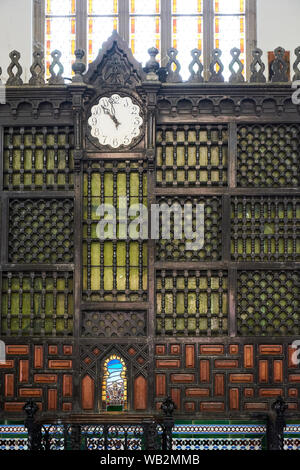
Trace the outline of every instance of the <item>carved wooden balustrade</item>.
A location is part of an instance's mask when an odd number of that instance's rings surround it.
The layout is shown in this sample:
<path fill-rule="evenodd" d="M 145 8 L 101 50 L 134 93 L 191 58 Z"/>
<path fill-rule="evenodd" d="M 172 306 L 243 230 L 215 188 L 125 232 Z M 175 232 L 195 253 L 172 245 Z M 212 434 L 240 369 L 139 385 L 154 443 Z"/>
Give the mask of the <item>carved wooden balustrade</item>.
<path fill-rule="evenodd" d="M 178 407 L 174 416 L 247 418 L 253 412 L 266 413 L 277 396 L 283 396 L 291 413 L 299 410 L 300 373 L 293 357 L 292 342 L 299 337 L 300 196 L 299 183 L 299 105 L 294 104 L 283 48 L 276 48 L 270 83 L 266 79 L 261 49 L 254 49 L 249 82 L 245 81 L 239 50 L 233 48 L 229 82 L 224 81 L 221 51 L 214 50 L 209 76 L 204 79 L 200 51 L 193 49 L 189 81 L 182 83 L 176 49 L 170 49 L 168 66 L 161 68 L 155 58 L 157 50 L 149 49 L 150 59 L 143 70 L 125 43 L 115 32 L 85 73 L 84 51 L 76 51 L 71 84 L 65 81 L 60 51 L 53 51 L 49 78 L 46 82 L 42 51 L 35 51 L 29 84 L 23 85 L 19 52 L 12 51 L 6 86 L 6 103 L 0 105 L 1 290 L 1 339 L 6 343 L 6 362 L 0 364 L 0 419 L 21 419 L 23 406 L 29 397 L 35 400 L 44 418 L 50 415 L 65 419 L 70 415 L 106 414 L 103 399 L 104 362 L 110 356 L 121 357 L 126 365 L 127 395 L 124 413 L 133 416 L 159 409 L 164 398 L 169 394 Z M 120 194 L 131 200 L 154 204 L 204 204 L 204 246 L 196 251 L 186 250 L 185 239 L 177 240 L 171 223 L 171 240 L 112 240 L 104 243 L 96 237 L 96 206 L 105 200 L 116 202 Z M 116 92 L 130 97 L 141 107 L 144 120 L 141 136 L 128 147 L 116 150 L 101 145 L 91 134 L 87 121 L 92 107 L 101 97 Z M 300 51 L 297 47 L 293 80 L 300 79 Z"/>

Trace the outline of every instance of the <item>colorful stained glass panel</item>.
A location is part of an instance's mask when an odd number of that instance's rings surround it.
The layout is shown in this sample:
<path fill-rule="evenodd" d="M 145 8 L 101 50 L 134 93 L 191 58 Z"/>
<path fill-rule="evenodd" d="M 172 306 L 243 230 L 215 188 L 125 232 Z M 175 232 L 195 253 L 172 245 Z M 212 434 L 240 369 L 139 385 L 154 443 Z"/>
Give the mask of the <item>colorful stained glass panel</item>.
<path fill-rule="evenodd" d="M 235 47 L 240 49 L 241 51 L 240 59 L 245 66 L 245 20 L 244 16 L 215 16 L 215 34 L 214 39 L 215 47 L 221 49 L 222 53 L 221 59 L 224 66 L 224 70 L 223 74 L 226 80 L 228 80 L 230 74 L 229 65 L 232 60 L 230 50 Z"/>
<path fill-rule="evenodd" d="M 47 0 L 46 3 L 46 15 L 59 15 L 57 16 L 74 15 L 75 13 L 75 0 Z"/>
<path fill-rule="evenodd" d="M 49 68 L 52 61 L 51 52 L 57 49 L 62 53 L 61 62 L 64 67 L 64 71 L 63 76 L 71 78 L 72 72 L 72 64 L 75 59 L 74 55 L 75 49 L 75 17 L 48 17 L 46 20 L 46 35 L 45 33 L 46 45 L 45 49 L 46 51 L 46 74 L 48 79 L 50 75 Z"/>
<path fill-rule="evenodd" d="M 106 359 L 104 363 L 102 391 L 102 399 L 103 407 L 108 411 L 121 411 L 126 408 L 127 398 L 127 390 L 126 367 L 124 360 L 119 357 L 115 355 L 113 355 Z"/>
<path fill-rule="evenodd" d="M 188 67 L 192 60 L 190 52 L 195 48 L 202 50 L 202 41 L 203 35 L 202 20 L 202 16 L 179 16 L 177 17 L 173 17 L 172 24 L 172 46 L 178 50 L 178 54 L 177 58 L 181 66 L 181 70 L 180 72 L 183 80 L 187 80 L 189 78 L 190 74 Z"/>
<path fill-rule="evenodd" d="M 236 14 L 242 13 L 242 15 L 245 11 L 245 0 L 215 0 L 215 13 L 228 14 Z"/>
<path fill-rule="evenodd" d="M 91 15 L 110 15 L 117 14 L 118 10 L 118 0 L 88 0 L 88 14 Z"/>
<path fill-rule="evenodd" d="M 130 13 L 133 14 L 140 14 L 144 15 L 159 14 L 160 10 L 160 0 L 130 0 Z"/>
<path fill-rule="evenodd" d="M 114 29 L 117 29 L 117 17 L 89 17 L 88 22 L 88 62 L 93 61 L 96 57 L 100 48 L 101 48 L 103 44 L 111 35 Z"/>
<path fill-rule="evenodd" d="M 172 13 L 175 14 L 190 14 L 188 15 L 200 13 L 202 12 L 202 8 L 203 0 L 172 0 Z"/>
<path fill-rule="evenodd" d="M 153 16 L 138 16 L 136 17 L 132 17 L 130 21 L 130 46 L 132 50 L 134 56 L 139 62 L 146 63 L 149 59 L 148 51 L 149 47 L 155 47 L 160 50 L 160 18 Z M 159 60 L 159 56 L 155 58 Z"/>

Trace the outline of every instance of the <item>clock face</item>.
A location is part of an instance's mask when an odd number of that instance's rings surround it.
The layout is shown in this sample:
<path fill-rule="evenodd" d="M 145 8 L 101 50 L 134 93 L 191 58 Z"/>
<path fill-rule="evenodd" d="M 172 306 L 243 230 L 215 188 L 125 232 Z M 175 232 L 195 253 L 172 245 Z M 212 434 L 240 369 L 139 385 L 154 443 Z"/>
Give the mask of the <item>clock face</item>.
<path fill-rule="evenodd" d="M 109 146 L 115 149 L 121 146 L 129 146 L 133 140 L 140 135 L 142 131 L 141 127 L 143 123 L 143 119 L 140 115 L 140 107 L 133 103 L 132 99 L 128 96 L 122 97 L 117 94 L 106 97 L 101 97 L 98 103 L 91 108 L 91 114 L 88 120 L 88 123 L 91 128 L 91 135 L 98 140 L 101 145 L 105 146 Z"/>

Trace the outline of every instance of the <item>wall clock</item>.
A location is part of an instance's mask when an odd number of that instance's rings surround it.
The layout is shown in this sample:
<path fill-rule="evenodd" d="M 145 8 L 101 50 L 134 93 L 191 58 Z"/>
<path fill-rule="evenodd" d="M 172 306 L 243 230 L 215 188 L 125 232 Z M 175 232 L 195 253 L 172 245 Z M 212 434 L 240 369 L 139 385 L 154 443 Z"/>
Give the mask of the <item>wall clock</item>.
<path fill-rule="evenodd" d="M 116 149 L 122 146 L 129 146 L 142 132 L 143 119 L 141 115 L 141 110 L 139 106 L 133 102 L 131 97 L 127 96 L 121 96 L 117 94 L 113 94 L 109 96 L 101 97 L 98 103 L 91 107 L 91 114 L 87 122 L 91 128 L 91 135 L 98 140 L 101 145 L 110 147 Z"/>

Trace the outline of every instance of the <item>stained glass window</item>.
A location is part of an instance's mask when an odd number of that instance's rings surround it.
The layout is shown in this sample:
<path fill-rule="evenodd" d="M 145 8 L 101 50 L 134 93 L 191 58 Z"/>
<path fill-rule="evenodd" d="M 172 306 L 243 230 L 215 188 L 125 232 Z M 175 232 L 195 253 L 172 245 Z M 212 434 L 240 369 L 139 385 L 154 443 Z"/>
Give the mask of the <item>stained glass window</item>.
<path fill-rule="evenodd" d="M 188 69 L 191 59 L 190 51 L 195 48 L 202 50 L 203 46 L 203 0 L 172 0 L 172 46 L 178 50 L 178 54 L 177 59 L 179 60 L 181 67 L 181 75 L 184 80 L 188 79 L 190 74 Z"/>
<path fill-rule="evenodd" d="M 136 59 L 144 65 L 149 60 L 148 49 L 154 46 L 160 51 L 156 58 L 162 66 L 166 65 L 168 60 L 167 53 L 168 48 L 173 47 L 179 51 L 177 58 L 181 66 L 181 75 L 184 81 L 188 79 L 190 75 L 188 67 L 192 60 L 191 50 L 197 48 L 202 51 L 201 62 L 211 62 L 211 53 L 204 40 L 207 34 L 207 43 L 222 50 L 222 55 L 221 59 L 224 65 L 224 76 L 227 81 L 230 75 L 229 64 L 232 59 L 230 51 L 234 46 L 241 50 L 240 58 L 246 70 L 246 33 L 253 41 L 255 35 L 253 28 L 246 32 L 246 0 L 209 0 L 210 7 L 206 9 L 204 0 L 66 0 L 45 0 L 45 51 L 47 74 L 49 79 L 49 67 L 52 61 L 51 51 L 58 48 L 62 53 L 61 61 L 65 67 L 64 76 L 71 77 L 72 72 L 71 67 L 74 57 L 75 47 L 82 48 L 86 51 L 88 64 L 94 60 L 103 44 L 111 35 L 113 30 L 117 30 L 122 37 L 126 39 Z M 85 22 L 86 28 L 79 30 Z M 213 26 L 209 27 L 212 20 Z"/>
<path fill-rule="evenodd" d="M 136 59 L 144 64 L 149 60 L 149 56 L 147 52 L 150 47 L 155 47 L 160 51 L 160 0 L 130 0 L 130 37 L 129 44 Z M 157 57 L 159 61 L 159 56 L 157 56 Z"/>
<path fill-rule="evenodd" d="M 232 59 L 230 52 L 231 48 L 238 47 L 241 51 L 240 59 L 244 65 L 244 72 L 245 70 L 245 39 L 246 41 L 245 32 L 245 0 L 214 0 L 214 10 L 215 14 L 214 19 L 214 47 L 221 49 L 222 55 L 221 59 L 224 66 L 224 74 L 225 79 L 228 79 L 230 74 L 228 67 Z"/>
<path fill-rule="evenodd" d="M 96 57 L 100 48 L 101 48 L 103 43 L 111 36 L 113 30 L 118 30 L 118 0 L 107 0 L 103 1 L 95 0 L 88 0 L 88 6 L 87 10 L 88 14 L 87 21 L 88 21 L 87 30 L 87 54 L 88 62 L 93 61 Z"/>
<path fill-rule="evenodd" d="M 61 61 L 64 67 L 64 72 L 63 76 L 71 78 L 72 72 L 72 63 L 74 60 L 76 24 L 76 0 L 46 0 L 45 25 L 45 57 L 46 75 L 48 79 L 50 75 L 49 68 L 52 61 L 51 52 L 57 49 L 62 53 Z"/>
<path fill-rule="evenodd" d="M 126 366 L 124 360 L 120 357 L 113 354 L 105 360 L 104 365 L 103 375 L 102 392 L 102 402 L 103 408 L 109 411 L 124 411 L 127 407 L 127 389 Z"/>

